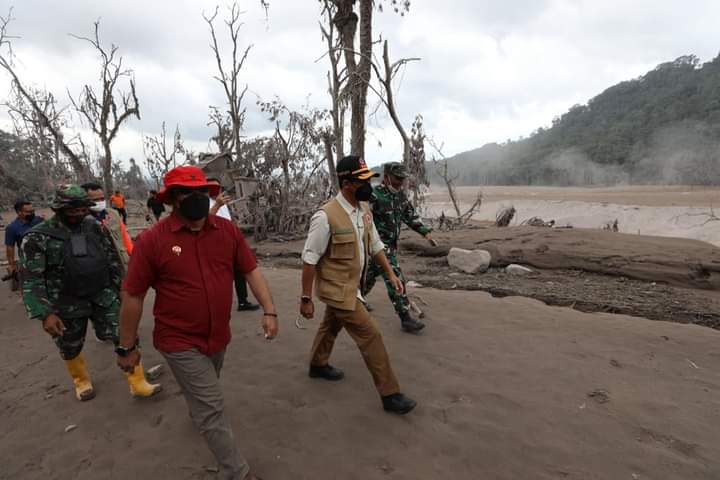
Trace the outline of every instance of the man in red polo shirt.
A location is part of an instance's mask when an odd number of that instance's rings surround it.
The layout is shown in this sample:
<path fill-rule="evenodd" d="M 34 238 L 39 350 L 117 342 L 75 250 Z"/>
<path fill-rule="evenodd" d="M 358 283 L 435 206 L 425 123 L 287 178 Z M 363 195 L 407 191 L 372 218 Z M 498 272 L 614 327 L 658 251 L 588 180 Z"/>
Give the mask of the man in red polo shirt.
<path fill-rule="evenodd" d="M 251 480 L 256 478 L 236 446 L 231 426 L 224 413 L 219 377 L 226 348 L 231 339 L 230 322 L 234 275 L 235 269 L 242 273 L 263 310 L 262 324 L 266 339 L 273 339 L 278 333 L 277 316 L 269 289 L 241 232 L 233 222 L 209 214 L 209 194 L 217 194 L 218 185 L 209 184 L 203 172 L 197 167 L 187 166 L 174 168 L 165 175 L 163 188 L 156 197 L 172 207 L 174 212 L 138 237 L 123 286 L 120 316 L 120 342 L 117 348 L 119 367 L 130 372 L 141 358 L 137 343 L 137 332 L 146 292 L 151 286 L 156 292 L 154 311 L 155 325 L 153 335 L 154 345 L 165 358 L 184 394 L 193 422 L 200 431 L 218 462 L 222 479 Z"/>

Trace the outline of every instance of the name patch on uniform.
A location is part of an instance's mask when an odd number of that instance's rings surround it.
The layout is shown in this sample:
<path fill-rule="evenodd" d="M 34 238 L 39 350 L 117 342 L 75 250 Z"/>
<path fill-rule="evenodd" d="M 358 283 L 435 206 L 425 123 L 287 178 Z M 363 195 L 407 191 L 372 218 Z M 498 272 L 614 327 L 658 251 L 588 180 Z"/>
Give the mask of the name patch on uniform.
<path fill-rule="evenodd" d="M 355 232 L 356 231 L 352 228 L 346 228 L 342 229 L 338 229 L 331 233 L 334 235 L 343 234 L 354 234 Z"/>

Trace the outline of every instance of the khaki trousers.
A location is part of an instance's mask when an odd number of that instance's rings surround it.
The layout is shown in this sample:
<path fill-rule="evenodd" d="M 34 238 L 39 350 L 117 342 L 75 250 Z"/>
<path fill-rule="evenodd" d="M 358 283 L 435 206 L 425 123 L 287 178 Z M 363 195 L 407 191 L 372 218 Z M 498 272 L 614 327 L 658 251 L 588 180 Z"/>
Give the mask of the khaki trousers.
<path fill-rule="evenodd" d="M 219 466 L 219 478 L 226 480 L 243 480 L 250 470 L 247 462 L 237 448 L 231 426 L 224 413 L 223 398 L 219 380 L 225 352 L 220 352 L 212 356 L 206 356 L 193 349 L 187 351 L 170 353 L 162 352 L 184 394 L 192 421 L 205 439 Z"/>
<path fill-rule="evenodd" d="M 357 345 L 372 376 L 376 387 L 381 396 L 399 393 L 399 385 L 391 366 L 378 324 L 369 314 L 363 303 L 357 300 L 355 311 L 337 309 L 327 304 L 324 317 L 316 336 L 313 344 L 310 362 L 312 366 L 323 366 L 327 365 L 337 336 L 344 327 Z"/>

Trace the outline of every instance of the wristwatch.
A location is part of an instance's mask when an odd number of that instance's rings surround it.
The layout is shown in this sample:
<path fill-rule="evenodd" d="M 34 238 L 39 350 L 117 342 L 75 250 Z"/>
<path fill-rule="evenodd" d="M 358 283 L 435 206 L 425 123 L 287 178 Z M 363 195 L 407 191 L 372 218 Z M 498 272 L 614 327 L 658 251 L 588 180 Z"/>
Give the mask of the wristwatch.
<path fill-rule="evenodd" d="M 133 351 L 137 349 L 138 345 L 137 341 L 130 347 L 124 347 L 121 345 L 117 345 L 115 348 L 115 352 L 118 356 L 122 357 L 126 357 Z"/>
<path fill-rule="evenodd" d="M 305 295 L 301 296 L 301 303 L 304 304 L 308 304 L 312 303 L 312 298 L 309 296 L 308 296 Z"/>

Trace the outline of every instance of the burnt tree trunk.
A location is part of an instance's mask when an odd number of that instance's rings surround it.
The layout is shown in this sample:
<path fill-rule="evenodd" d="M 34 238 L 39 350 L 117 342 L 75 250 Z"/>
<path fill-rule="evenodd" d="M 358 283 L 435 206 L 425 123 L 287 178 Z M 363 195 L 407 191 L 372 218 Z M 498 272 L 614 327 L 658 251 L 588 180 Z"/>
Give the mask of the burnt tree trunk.
<path fill-rule="evenodd" d="M 102 160 L 102 169 L 104 190 L 107 196 L 114 194 L 114 184 L 112 174 L 112 153 L 110 147 L 110 142 L 103 144 L 104 157 Z"/>
<path fill-rule="evenodd" d="M 372 24 L 373 0 L 360 0 L 360 30 L 359 34 L 360 44 L 360 59 L 354 80 L 353 89 L 353 104 L 351 122 L 351 149 L 353 154 L 364 158 L 365 134 L 365 113 L 367 102 L 367 92 L 369 83 L 371 79 L 372 55 Z"/>
<path fill-rule="evenodd" d="M 351 154 L 360 156 L 364 155 L 365 125 L 365 115 L 367 88 L 367 83 L 370 79 L 372 42 L 371 38 L 372 0 L 360 0 L 360 64 L 356 61 L 355 42 L 355 36 L 358 24 L 358 15 L 352 10 L 357 0 L 337 0 L 337 11 L 333 21 L 341 36 L 341 43 L 343 48 L 348 79 L 347 90 L 350 98 L 351 114 Z"/>
<path fill-rule="evenodd" d="M 336 164 L 333 157 L 333 140 L 332 135 L 327 131 L 323 136 L 323 141 L 325 150 L 326 162 L 329 178 L 329 186 L 331 194 L 335 195 L 339 189 L 336 171 Z M 341 159 L 340 155 L 338 152 L 338 159 Z"/>

